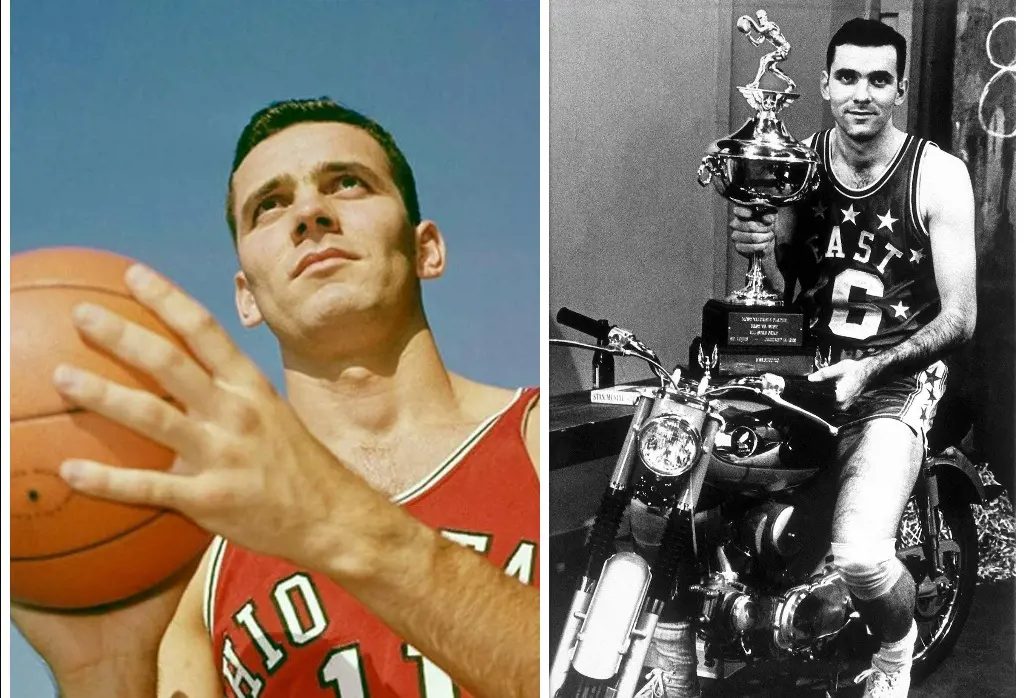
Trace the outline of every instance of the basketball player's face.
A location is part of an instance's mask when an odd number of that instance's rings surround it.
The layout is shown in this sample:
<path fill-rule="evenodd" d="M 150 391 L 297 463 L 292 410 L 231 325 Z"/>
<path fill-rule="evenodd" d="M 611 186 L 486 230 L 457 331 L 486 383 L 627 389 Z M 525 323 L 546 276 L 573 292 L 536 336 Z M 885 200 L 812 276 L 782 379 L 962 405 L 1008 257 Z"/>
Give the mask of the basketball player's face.
<path fill-rule="evenodd" d="M 870 140 L 879 134 L 891 120 L 894 108 L 903 102 L 906 92 L 906 80 L 898 81 L 896 48 L 892 46 L 866 47 L 845 44 L 837 46 L 830 72 L 822 74 L 820 89 L 823 98 L 829 101 L 832 114 L 839 129 L 852 139 L 860 141 Z"/>
<path fill-rule="evenodd" d="M 236 302 L 243 324 L 250 327 L 264 321 L 284 343 L 324 340 L 326 330 L 343 328 L 348 332 L 364 332 L 371 326 L 404 321 L 421 313 L 418 279 L 440 275 L 444 262 L 443 244 L 435 225 L 427 221 L 412 227 L 383 149 L 368 133 L 356 127 L 337 123 L 308 123 L 291 126 L 260 143 L 248 154 L 232 177 L 241 271 L 236 275 Z"/>

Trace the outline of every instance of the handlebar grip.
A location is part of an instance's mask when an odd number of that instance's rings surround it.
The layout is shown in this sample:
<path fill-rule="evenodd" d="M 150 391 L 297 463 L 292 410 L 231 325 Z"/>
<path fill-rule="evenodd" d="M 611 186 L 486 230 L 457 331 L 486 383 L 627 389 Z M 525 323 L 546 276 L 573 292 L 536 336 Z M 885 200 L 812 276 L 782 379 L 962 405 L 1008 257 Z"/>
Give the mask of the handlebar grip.
<path fill-rule="evenodd" d="M 600 341 L 606 341 L 608 337 L 611 326 L 606 320 L 597 320 L 581 314 L 562 306 L 557 312 L 555 318 L 558 323 L 566 326 L 593 337 Z"/>
<path fill-rule="evenodd" d="M 782 393 L 783 399 L 825 418 L 834 412 L 835 404 L 835 383 L 831 381 L 811 382 L 801 377 L 791 377 L 786 379 L 786 386 Z"/>

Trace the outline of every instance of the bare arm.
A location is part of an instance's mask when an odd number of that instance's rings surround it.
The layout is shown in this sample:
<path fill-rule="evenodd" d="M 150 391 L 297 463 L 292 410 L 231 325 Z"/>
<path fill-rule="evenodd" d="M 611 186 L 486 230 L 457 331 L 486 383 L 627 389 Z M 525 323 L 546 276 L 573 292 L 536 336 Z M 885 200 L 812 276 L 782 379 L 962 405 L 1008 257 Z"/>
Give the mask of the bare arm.
<path fill-rule="evenodd" d="M 160 698 L 217 698 L 221 695 L 219 674 L 216 669 L 211 638 L 203 621 L 203 592 L 213 551 L 213 545 L 207 551 L 198 569 L 186 588 L 176 611 L 160 643 L 158 658 L 156 695 Z"/>
<path fill-rule="evenodd" d="M 325 554 L 324 571 L 395 631 L 451 675 L 454 680 L 477 696 L 536 696 L 539 690 L 540 642 L 539 593 L 502 572 L 476 553 L 444 538 L 384 499 L 373 503 L 368 496 L 365 510 L 339 514 L 330 529 L 334 534 L 323 539 L 324 551 L 334 551 L 333 557 Z"/>
<path fill-rule="evenodd" d="M 905 341 L 866 360 L 874 376 L 896 367 L 923 367 L 969 340 L 973 334 L 976 318 L 976 272 L 973 191 L 966 167 L 960 160 L 935 148 L 930 148 L 922 165 L 921 197 L 931 242 L 932 262 L 941 305 L 938 316 Z"/>

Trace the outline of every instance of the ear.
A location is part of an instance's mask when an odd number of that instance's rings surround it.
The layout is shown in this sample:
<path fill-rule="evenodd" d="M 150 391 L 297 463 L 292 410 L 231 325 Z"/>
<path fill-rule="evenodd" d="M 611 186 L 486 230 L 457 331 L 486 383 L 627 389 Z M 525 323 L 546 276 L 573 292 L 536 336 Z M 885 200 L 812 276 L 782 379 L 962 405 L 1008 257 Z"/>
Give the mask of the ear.
<path fill-rule="evenodd" d="M 819 86 L 822 99 L 826 100 L 826 101 L 830 99 L 829 89 L 828 91 L 829 76 L 828 72 L 822 69 L 821 73 L 820 82 Z"/>
<path fill-rule="evenodd" d="M 902 104 L 905 100 L 908 92 L 908 78 L 905 77 L 897 83 L 897 96 L 894 104 L 898 106 Z"/>
<path fill-rule="evenodd" d="M 243 326 L 250 329 L 255 327 L 263 322 L 263 316 L 255 301 L 254 295 L 243 272 L 240 270 L 235 273 L 235 302 L 238 315 Z"/>
<path fill-rule="evenodd" d="M 416 267 L 418 279 L 431 279 L 438 278 L 442 275 L 446 265 L 446 250 L 443 238 L 436 224 L 432 221 L 424 220 L 417 225 L 414 231 L 416 250 Z"/>

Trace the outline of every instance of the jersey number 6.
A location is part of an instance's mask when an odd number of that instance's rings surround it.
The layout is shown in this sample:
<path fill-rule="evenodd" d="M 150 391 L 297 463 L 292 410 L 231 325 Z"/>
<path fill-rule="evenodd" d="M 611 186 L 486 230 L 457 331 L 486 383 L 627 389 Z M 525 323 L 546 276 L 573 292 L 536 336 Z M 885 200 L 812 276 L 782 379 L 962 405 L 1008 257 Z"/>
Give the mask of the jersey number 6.
<path fill-rule="evenodd" d="M 863 290 L 865 296 L 879 298 L 884 295 L 884 284 L 880 278 L 862 270 L 848 269 L 839 274 L 834 281 L 832 300 L 832 316 L 828 326 L 834 335 L 857 339 L 865 339 L 877 334 L 883 315 L 881 310 L 871 303 L 850 301 L 854 288 Z M 859 322 L 850 322 L 850 315 L 852 310 L 860 310 L 863 314 Z"/>

